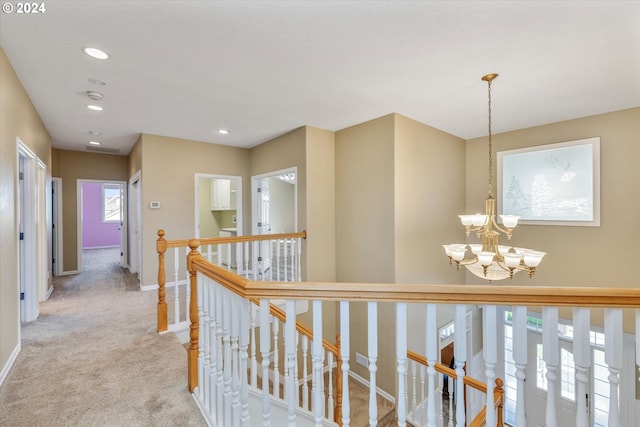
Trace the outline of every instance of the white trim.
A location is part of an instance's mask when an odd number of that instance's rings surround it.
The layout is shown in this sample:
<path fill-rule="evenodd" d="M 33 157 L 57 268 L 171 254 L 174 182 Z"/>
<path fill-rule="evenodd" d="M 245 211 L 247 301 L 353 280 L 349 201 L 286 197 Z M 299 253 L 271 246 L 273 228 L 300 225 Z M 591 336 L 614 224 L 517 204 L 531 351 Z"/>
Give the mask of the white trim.
<path fill-rule="evenodd" d="M 365 387 L 370 388 L 370 382 L 364 378 L 352 371 L 349 371 L 349 377 L 350 377 L 364 385 Z M 376 394 L 390 401 L 395 405 L 395 397 L 378 387 L 376 387 Z"/>
<path fill-rule="evenodd" d="M 18 343 L 12 352 L 4 366 L 0 372 L 0 386 L 3 384 L 17 358 L 17 357 L 21 350 L 21 345 L 19 341 Z"/>
<path fill-rule="evenodd" d="M 48 300 L 53 292 L 54 288 L 53 286 L 50 286 L 47 291 L 46 299 Z"/>
<path fill-rule="evenodd" d="M 148 291 L 157 290 L 159 286 L 158 284 L 148 285 L 142 285 L 141 281 L 140 283 L 140 290 L 143 291 Z"/>
<path fill-rule="evenodd" d="M 143 287 L 142 282 L 142 255 L 141 250 L 142 218 L 141 208 L 142 200 L 142 190 L 141 171 L 139 170 L 129 179 L 127 196 L 128 200 L 127 218 L 127 246 L 125 254 L 125 258 L 127 261 L 127 267 L 131 273 L 137 273 L 139 280 L 141 291 Z M 133 233 L 131 228 L 135 228 L 138 233 Z"/>
<path fill-rule="evenodd" d="M 64 271 L 60 273 L 60 276 L 63 276 L 72 275 L 78 274 L 82 271 L 78 270 L 67 270 L 69 271 Z"/>
<path fill-rule="evenodd" d="M 37 191 L 37 180 L 36 161 L 37 157 L 33 151 L 18 138 L 16 138 L 17 152 L 16 160 L 18 164 L 16 171 L 16 194 L 20 194 L 20 181 L 19 177 L 20 171 L 19 163 L 21 158 L 24 158 L 23 183 L 23 190 L 24 194 L 20 196 L 25 202 L 19 201 L 17 211 L 19 222 L 24 220 L 20 227 L 25 236 L 22 244 L 24 251 L 24 261 L 21 256 L 20 240 L 16 238 L 16 252 L 18 256 L 18 262 L 17 266 L 20 276 L 17 283 L 18 289 L 18 295 L 20 295 L 20 285 L 24 280 L 24 291 L 25 295 L 24 304 L 19 303 L 21 307 L 19 312 L 18 325 L 22 321 L 32 321 L 38 318 L 39 312 L 39 304 L 37 273 L 38 264 L 36 215 L 38 211 Z M 22 262 L 27 263 L 22 268 Z M 23 207 L 25 212 L 20 212 Z"/>
<path fill-rule="evenodd" d="M 54 204 L 56 207 L 56 212 L 54 213 L 55 219 L 55 230 L 52 232 L 55 233 L 55 248 L 53 248 L 55 262 L 53 274 L 59 276 L 63 275 L 63 211 L 62 206 L 63 202 L 62 197 L 62 178 L 56 177 L 52 177 L 52 185 L 56 190 L 54 195 L 56 200 Z"/>
<path fill-rule="evenodd" d="M 119 245 L 108 245 L 104 246 L 99 246 L 83 247 L 82 250 L 86 250 L 103 249 L 111 249 L 118 248 L 121 246 Z"/>

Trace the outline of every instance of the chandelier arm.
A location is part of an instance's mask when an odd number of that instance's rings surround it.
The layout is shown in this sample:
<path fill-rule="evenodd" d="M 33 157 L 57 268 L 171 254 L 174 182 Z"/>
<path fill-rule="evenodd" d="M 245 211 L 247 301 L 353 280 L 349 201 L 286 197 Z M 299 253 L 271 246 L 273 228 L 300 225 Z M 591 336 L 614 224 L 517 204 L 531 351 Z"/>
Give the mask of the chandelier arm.
<path fill-rule="evenodd" d="M 497 230 L 506 235 L 510 238 L 511 236 L 511 231 L 510 231 L 507 229 L 502 227 L 496 222 L 495 218 L 491 218 L 491 222 L 492 224 Z"/>

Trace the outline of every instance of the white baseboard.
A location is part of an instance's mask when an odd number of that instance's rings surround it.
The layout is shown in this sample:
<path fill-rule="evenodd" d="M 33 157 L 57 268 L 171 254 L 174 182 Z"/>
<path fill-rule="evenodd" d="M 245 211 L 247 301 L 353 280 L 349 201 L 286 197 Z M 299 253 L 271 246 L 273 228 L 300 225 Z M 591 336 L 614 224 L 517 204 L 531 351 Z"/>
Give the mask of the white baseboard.
<path fill-rule="evenodd" d="M 45 300 L 46 299 L 47 301 L 50 297 L 54 289 L 52 285 L 48 288 L 48 290 L 46 296 Z"/>
<path fill-rule="evenodd" d="M 99 246 L 83 247 L 82 250 L 86 250 L 103 249 L 107 249 L 118 248 L 121 246 L 119 245 L 107 245 L 103 246 Z"/>
<path fill-rule="evenodd" d="M 4 366 L 0 372 L 0 386 L 2 385 L 13 365 L 21 349 L 21 347 L 20 343 L 18 343 L 11 354 L 7 362 Z"/>
<path fill-rule="evenodd" d="M 159 286 L 158 284 L 154 284 L 150 285 L 141 285 L 140 288 L 141 291 L 146 291 L 157 290 Z M 165 284 L 165 289 L 167 289 L 175 287 L 175 282 L 169 282 Z M 184 285 L 188 285 L 188 280 L 185 279 L 183 280 L 178 281 L 178 286 Z"/>
<path fill-rule="evenodd" d="M 364 378 L 350 370 L 349 375 L 350 377 L 367 387 L 370 387 L 370 382 Z M 376 393 L 381 396 L 388 400 L 394 404 L 395 404 L 395 397 L 388 393 L 378 387 L 376 387 Z"/>
<path fill-rule="evenodd" d="M 78 274 L 81 272 L 78 270 L 71 270 L 67 271 L 64 271 L 59 274 L 60 276 L 73 275 Z"/>

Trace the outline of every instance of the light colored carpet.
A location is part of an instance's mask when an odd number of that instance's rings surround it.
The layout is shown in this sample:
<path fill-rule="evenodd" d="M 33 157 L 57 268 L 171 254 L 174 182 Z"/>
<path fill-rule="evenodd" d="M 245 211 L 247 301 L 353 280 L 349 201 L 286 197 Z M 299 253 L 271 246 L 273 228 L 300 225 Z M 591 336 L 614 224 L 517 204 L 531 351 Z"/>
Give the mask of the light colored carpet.
<path fill-rule="evenodd" d="M 119 267 L 118 260 L 119 251 L 93 250 L 84 252 L 84 272 L 78 275 L 54 278 L 54 290 L 50 300 L 41 304 L 39 320 L 22 325 L 22 350 L 0 390 L 0 426 L 205 426 L 204 422 L 186 386 L 186 353 L 174 334 L 156 334 L 156 292 L 140 292 L 135 277 Z"/>

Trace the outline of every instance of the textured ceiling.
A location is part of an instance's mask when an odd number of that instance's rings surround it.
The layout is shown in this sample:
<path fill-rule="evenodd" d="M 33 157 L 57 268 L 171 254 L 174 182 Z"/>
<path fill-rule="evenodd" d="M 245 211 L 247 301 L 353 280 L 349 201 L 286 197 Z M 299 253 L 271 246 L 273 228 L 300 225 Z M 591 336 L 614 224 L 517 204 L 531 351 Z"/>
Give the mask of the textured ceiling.
<path fill-rule="evenodd" d="M 305 124 L 336 131 L 395 111 L 465 139 L 487 135 L 486 84 L 479 79 L 492 71 L 501 75 L 493 84 L 493 133 L 640 106 L 640 2 L 596 1 L 474 1 L 139 1 L 45 1 L 46 12 L 38 14 L 0 14 L 0 43 L 52 136 L 54 148 L 83 150 L 89 139 L 99 139 L 104 146 L 127 154 L 141 132 L 249 148 Z M 103 91 L 102 112 L 87 111 L 87 90 Z M 104 62 L 88 57 L 80 49 L 84 46 L 100 47 L 112 56 Z M 101 87 L 88 82 L 89 77 L 107 82 Z M 219 127 L 230 129 L 230 135 L 217 135 Z M 102 132 L 99 138 L 90 136 L 91 130 Z"/>

